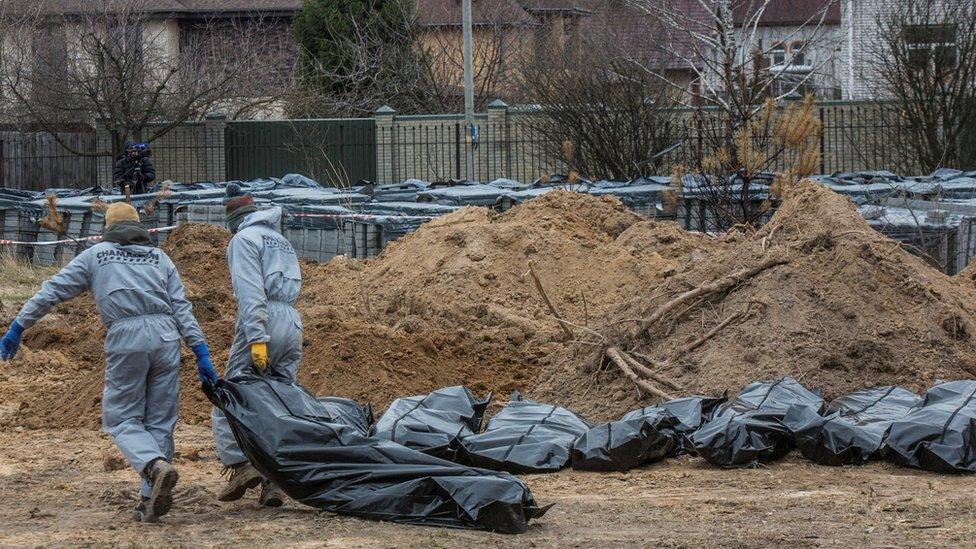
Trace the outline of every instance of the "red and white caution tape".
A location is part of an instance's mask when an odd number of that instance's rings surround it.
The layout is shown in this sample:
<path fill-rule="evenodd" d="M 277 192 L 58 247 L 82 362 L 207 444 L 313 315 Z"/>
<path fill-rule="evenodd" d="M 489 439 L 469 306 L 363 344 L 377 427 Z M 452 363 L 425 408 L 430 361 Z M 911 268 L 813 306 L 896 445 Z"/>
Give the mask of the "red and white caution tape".
<path fill-rule="evenodd" d="M 404 216 L 393 214 L 326 214 L 304 213 L 289 213 L 289 217 L 308 218 L 341 219 L 347 219 L 357 221 L 369 221 L 379 219 L 414 220 L 431 220 L 436 219 L 440 216 Z"/>
<path fill-rule="evenodd" d="M 103 239 L 100 234 L 95 236 L 83 237 L 75 239 L 67 239 L 52 241 L 40 241 L 30 242 L 0 239 L 0 245 L 15 245 L 38 246 L 46 246 L 70 243 L 75 243 L 89 241 L 95 241 Z M 167 226 L 148 230 L 149 233 L 167 232 L 176 229 L 178 226 Z"/>

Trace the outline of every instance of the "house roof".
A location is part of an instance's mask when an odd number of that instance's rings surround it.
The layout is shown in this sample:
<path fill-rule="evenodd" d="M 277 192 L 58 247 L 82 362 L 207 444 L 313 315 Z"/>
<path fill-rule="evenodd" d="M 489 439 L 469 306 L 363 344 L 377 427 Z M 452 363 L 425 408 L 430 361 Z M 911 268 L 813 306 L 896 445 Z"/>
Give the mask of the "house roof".
<path fill-rule="evenodd" d="M 515 0 L 472 0 L 472 24 L 476 26 L 493 25 L 531 25 L 536 24 L 535 18 Z M 462 20 L 460 0 L 414 0 L 414 7 L 419 24 L 426 26 L 458 26 L 462 24 Z"/>
<path fill-rule="evenodd" d="M 764 4 L 766 4 L 760 20 L 760 26 L 793 26 L 807 24 L 818 24 L 822 15 L 824 25 L 839 25 L 841 21 L 839 0 L 769 0 L 768 4 L 763 0 L 738 0 L 733 9 L 735 24 L 742 24 L 752 14 Z"/>
<path fill-rule="evenodd" d="M 582 19 L 582 28 L 587 36 L 607 35 L 611 41 L 609 45 L 620 54 L 647 64 L 674 70 L 688 69 L 688 59 L 692 57 L 690 46 L 683 42 L 689 39 L 686 33 L 672 31 L 660 21 L 660 14 L 643 10 L 628 2 L 600 0 L 577 0 L 582 6 L 594 14 Z M 662 0 L 659 7 L 683 14 L 689 24 L 707 24 L 708 16 L 699 0 Z"/>
<path fill-rule="evenodd" d="M 584 15 L 594 13 L 586 0 L 519 0 L 523 8 L 527 11 L 540 14 L 549 13 L 553 13 L 567 15 Z"/>
<path fill-rule="evenodd" d="M 266 14 L 270 13 L 281 14 L 293 14 L 301 8 L 301 0 L 114 0 L 112 4 L 90 0 L 46 0 L 41 8 L 45 13 L 69 15 L 97 13 L 115 6 L 152 14 L 168 14 L 184 16 L 191 16 L 197 14 L 245 13 Z"/>

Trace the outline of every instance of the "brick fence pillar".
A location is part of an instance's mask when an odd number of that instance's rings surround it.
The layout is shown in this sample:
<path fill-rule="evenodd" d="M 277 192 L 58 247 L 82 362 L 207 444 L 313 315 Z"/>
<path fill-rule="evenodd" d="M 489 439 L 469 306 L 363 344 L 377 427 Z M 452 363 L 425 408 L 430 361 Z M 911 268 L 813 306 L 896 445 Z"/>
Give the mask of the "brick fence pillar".
<path fill-rule="evenodd" d="M 93 184 L 106 189 L 111 189 L 113 185 L 114 157 L 110 156 L 96 156 L 96 179 Z M 113 152 L 113 142 L 111 133 L 106 127 L 103 119 L 97 119 L 95 125 L 95 150 Z"/>
<path fill-rule="evenodd" d="M 396 166 L 395 143 L 394 129 L 396 111 L 390 107 L 385 105 L 376 110 L 374 114 L 376 129 L 376 145 L 377 183 L 382 184 L 397 183 L 399 171 Z"/>
<path fill-rule="evenodd" d="M 503 177 L 511 178 L 511 162 L 509 132 L 509 107 L 503 100 L 497 99 L 488 105 L 488 122 L 485 134 L 482 138 L 481 147 L 490 146 L 487 165 L 481 168 L 488 173 L 481 174 L 482 180 L 488 181 Z"/>
<path fill-rule="evenodd" d="M 205 119 L 203 142 L 205 152 L 205 163 L 204 170 L 205 178 L 213 182 L 222 182 L 227 180 L 226 141 L 227 116 L 221 113 L 209 113 Z"/>

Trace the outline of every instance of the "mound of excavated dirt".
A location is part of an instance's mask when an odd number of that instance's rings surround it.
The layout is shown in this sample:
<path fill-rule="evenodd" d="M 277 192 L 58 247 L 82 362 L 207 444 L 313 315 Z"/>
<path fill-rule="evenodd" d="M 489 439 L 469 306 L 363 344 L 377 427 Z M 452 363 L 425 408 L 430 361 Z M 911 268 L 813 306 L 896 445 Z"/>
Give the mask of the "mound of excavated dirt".
<path fill-rule="evenodd" d="M 531 261 L 556 307 L 572 324 L 590 325 L 620 303 L 659 285 L 690 260 L 702 261 L 719 245 L 711 239 L 687 234 L 671 224 L 644 221 L 613 199 L 556 191 L 499 215 L 483 208 L 465 208 L 434 221 L 390 246 L 378 259 L 362 262 L 338 258 L 326 265 L 303 263 L 303 291 L 297 306 L 303 315 L 305 346 L 300 380 L 316 394 L 346 396 L 384 407 L 393 398 L 463 382 L 477 392 L 532 390 L 542 365 L 566 343 L 527 273 Z M 19 421 L 30 426 L 98 425 L 102 369 L 102 333 L 89 296 L 59 309 L 72 312 L 71 321 L 44 321 L 28 333 L 25 344 L 57 350 L 89 366 L 66 382 L 54 382 L 42 394 L 29 395 Z M 224 254 L 229 233 L 212 226 L 184 225 L 169 236 L 164 248 L 178 266 L 218 367 L 221 371 L 233 333 L 235 309 Z M 198 388 L 191 355 L 185 350 L 182 380 L 181 418 L 192 423 L 206 421 L 210 408 Z"/>
<path fill-rule="evenodd" d="M 794 190 L 767 226 L 752 236 L 728 236 L 725 248 L 698 262 L 691 262 L 661 287 L 634 286 L 636 298 L 609 314 L 593 341 L 622 349 L 651 370 L 679 383 L 680 390 L 652 380 L 653 385 L 675 394 L 732 392 L 753 381 L 789 374 L 831 398 L 866 386 L 898 383 L 919 392 L 939 379 L 955 379 L 976 376 L 976 292 L 972 283 L 945 276 L 868 227 L 849 200 L 811 182 Z M 594 418 L 611 418 L 642 403 L 648 395 L 639 396 L 635 384 L 623 376 L 616 363 L 587 348 L 564 352 L 541 376 L 537 397 L 573 408 Z M 774 258 L 785 261 L 720 291 L 686 301 L 640 331 L 637 319 L 646 319 L 678 295 Z"/>

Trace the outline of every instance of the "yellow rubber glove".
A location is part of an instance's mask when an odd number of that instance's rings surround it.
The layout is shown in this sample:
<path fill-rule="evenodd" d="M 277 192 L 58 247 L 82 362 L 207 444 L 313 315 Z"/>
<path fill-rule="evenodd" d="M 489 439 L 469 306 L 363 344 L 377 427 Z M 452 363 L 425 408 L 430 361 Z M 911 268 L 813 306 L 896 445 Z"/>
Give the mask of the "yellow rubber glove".
<path fill-rule="evenodd" d="M 268 362 L 267 344 L 262 342 L 261 342 L 251 344 L 251 352 L 253 364 L 258 370 L 263 371 L 267 368 Z"/>

